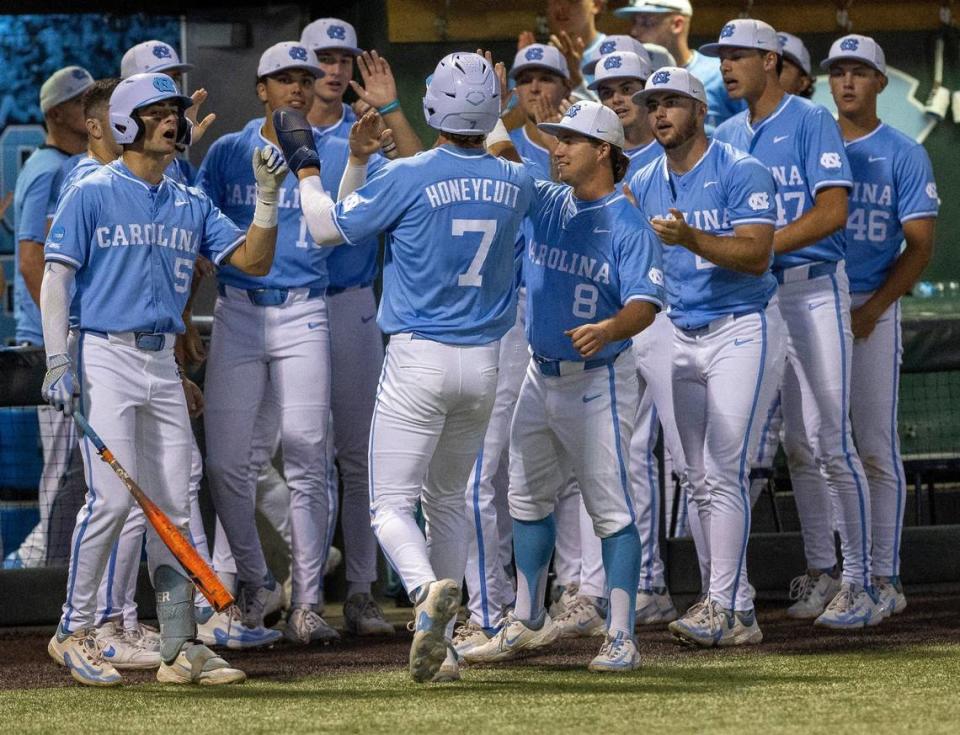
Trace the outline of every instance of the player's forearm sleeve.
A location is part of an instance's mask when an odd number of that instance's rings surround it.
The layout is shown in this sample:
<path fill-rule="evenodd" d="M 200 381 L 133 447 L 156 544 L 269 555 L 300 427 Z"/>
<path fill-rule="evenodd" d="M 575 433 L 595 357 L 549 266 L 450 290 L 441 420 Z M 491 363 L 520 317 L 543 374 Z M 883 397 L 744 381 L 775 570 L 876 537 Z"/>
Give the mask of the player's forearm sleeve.
<path fill-rule="evenodd" d="M 348 162 L 344 170 L 340 183 L 337 200 L 341 201 L 354 191 L 362 186 L 366 181 L 367 169 L 367 165 L 358 166 Z"/>
<path fill-rule="evenodd" d="M 75 281 L 75 269 L 65 263 L 48 261 L 46 264 L 41 288 L 40 301 L 43 335 L 47 356 L 67 353 L 67 340 L 69 325 L 70 296 Z"/>
<path fill-rule="evenodd" d="M 334 203 L 323 189 L 320 178 L 316 176 L 310 176 L 300 181 L 301 209 L 311 236 L 318 245 L 325 246 L 337 245 L 345 241 L 333 220 Z"/>

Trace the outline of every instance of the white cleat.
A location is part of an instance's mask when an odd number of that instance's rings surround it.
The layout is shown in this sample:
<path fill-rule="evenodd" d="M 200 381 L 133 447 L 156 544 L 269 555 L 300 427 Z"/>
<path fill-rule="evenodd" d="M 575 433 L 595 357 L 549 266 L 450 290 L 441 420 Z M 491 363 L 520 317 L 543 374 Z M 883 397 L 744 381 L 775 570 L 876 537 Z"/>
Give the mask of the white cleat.
<path fill-rule="evenodd" d="M 241 613 L 236 606 L 232 605 L 219 614 L 208 607 L 205 612 L 198 611 L 197 638 L 203 645 L 223 647 L 233 650 L 239 650 L 270 646 L 278 642 L 284 636 L 280 631 L 261 626 L 248 627 L 243 624 Z M 208 616 L 201 623 L 200 618 L 204 615 Z"/>
<path fill-rule="evenodd" d="M 394 626 L 386 620 L 380 607 L 370 593 L 357 593 L 348 598 L 344 605 L 343 610 L 346 630 L 353 635 L 364 636 L 391 635 L 395 633 Z"/>
<path fill-rule="evenodd" d="M 715 601 L 707 600 L 693 606 L 680 618 L 669 624 L 669 629 L 680 642 L 707 648 L 717 646 L 722 647 L 759 644 L 762 640 L 762 633 L 757 623 L 754 610 L 748 612 L 725 610 Z"/>
<path fill-rule="evenodd" d="M 794 578 L 791 582 L 790 589 L 790 599 L 797 601 L 787 609 L 787 616 L 796 619 L 813 619 L 822 614 L 828 604 L 840 590 L 840 577 L 832 577 L 829 573 L 814 569 L 808 569 L 804 574 Z"/>
<path fill-rule="evenodd" d="M 636 599 L 636 626 L 669 623 L 677 618 L 678 614 L 668 590 L 664 586 L 647 591 L 642 590 L 637 592 Z"/>
<path fill-rule="evenodd" d="M 431 582 L 424 600 L 415 606 L 413 626 L 414 634 L 409 656 L 409 671 L 414 681 L 422 683 L 432 681 L 437 674 L 448 655 L 448 645 L 446 637 L 446 626 L 456 614 L 460 603 L 460 587 L 453 579 L 445 579 Z"/>
<path fill-rule="evenodd" d="M 456 653 L 452 648 L 448 648 L 447 655 L 437 672 L 433 677 L 431 681 L 434 683 L 445 683 L 459 681 L 461 677 L 458 657 Z"/>
<path fill-rule="evenodd" d="M 123 635 L 130 641 L 140 641 L 143 646 L 149 650 L 160 651 L 161 640 L 159 630 L 151 626 L 138 622 L 136 628 L 126 628 Z"/>
<path fill-rule="evenodd" d="M 138 630 L 132 630 L 129 635 L 118 627 L 114 622 L 110 621 L 99 627 L 94 634 L 101 645 L 103 659 L 118 670 L 144 670 L 155 669 L 160 666 L 161 660 L 159 649 L 153 650 L 149 648 L 149 641 L 144 641 Z"/>
<path fill-rule="evenodd" d="M 571 604 L 567 605 L 563 613 L 552 621 L 559 632 L 559 638 L 564 639 L 589 637 L 605 635 L 606 631 L 605 615 L 600 612 L 596 606 L 589 598 L 580 596 Z"/>
<path fill-rule="evenodd" d="M 326 645 L 340 640 L 340 634 L 331 626 L 314 610 L 308 606 L 295 606 L 289 615 L 284 635 L 287 640 L 294 644 L 307 645 L 316 642 Z"/>
<path fill-rule="evenodd" d="M 878 598 L 878 604 L 882 611 L 884 618 L 901 613 L 907 605 L 907 601 L 903 591 L 899 577 L 874 577 L 872 581 Z"/>
<path fill-rule="evenodd" d="M 243 682 L 246 678 L 245 672 L 230 667 L 228 663 L 202 644 L 188 644 L 184 646 L 171 664 L 162 663 L 157 673 L 157 680 L 162 683 L 185 684 L 196 684 L 207 686 L 231 684 Z"/>
<path fill-rule="evenodd" d="M 885 617 L 883 608 L 879 604 L 874 592 L 854 583 L 843 583 L 838 593 L 829 603 L 824 611 L 815 621 L 815 625 L 836 630 L 855 630 L 879 624 Z"/>
<path fill-rule="evenodd" d="M 469 663 L 483 663 L 509 660 L 517 657 L 523 653 L 545 648 L 559 639 L 559 629 L 545 611 L 542 626 L 538 629 L 529 628 L 511 612 L 506 617 L 500 630 L 484 644 L 476 647 L 463 655 L 464 660 Z"/>
<path fill-rule="evenodd" d="M 265 585 L 257 587 L 247 586 L 242 586 L 238 596 L 238 604 L 244 625 L 249 628 L 255 628 L 263 626 L 265 616 L 277 611 L 281 608 L 283 597 L 282 585 L 273 580 L 271 587 Z"/>
<path fill-rule="evenodd" d="M 340 549 L 332 545 L 329 549 L 328 554 L 324 568 L 323 576 L 328 576 L 332 574 L 343 561 L 343 554 Z"/>
<path fill-rule="evenodd" d="M 549 613 L 552 619 L 556 619 L 565 611 L 568 606 L 573 604 L 577 599 L 579 590 L 579 586 L 575 584 L 567 585 L 555 585 L 551 593 L 552 602 L 549 607 Z"/>
<path fill-rule="evenodd" d="M 625 635 L 623 631 L 618 631 L 615 636 L 607 635 L 598 655 L 588 664 L 588 669 L 593 672 L 607 672 L 616 673 L 636 670 L 640 665 L 640 655 L 633 637 Z"/>
<path fill-rule="evenodd" d="M 486 644 L 491 639 L 482 626 L 472 621 L 468 621 L 457 628 L 454 635 L 452 644 L 458 656 L 463 657 L 469 652 L 479 646 Z"/>
<path fill-rule="evenodd" d="M 120 684 L 121 676 L 110 662 L 104 660 L 102 653 L 103 645 L 96 637 L 94 627 L 76 631 L 63 640 L 59 640 L 56 633 L 48 644 L 48 653 L 57 663 L 66 667 L 77 682 L 91 686 L 114 686 Z"/>

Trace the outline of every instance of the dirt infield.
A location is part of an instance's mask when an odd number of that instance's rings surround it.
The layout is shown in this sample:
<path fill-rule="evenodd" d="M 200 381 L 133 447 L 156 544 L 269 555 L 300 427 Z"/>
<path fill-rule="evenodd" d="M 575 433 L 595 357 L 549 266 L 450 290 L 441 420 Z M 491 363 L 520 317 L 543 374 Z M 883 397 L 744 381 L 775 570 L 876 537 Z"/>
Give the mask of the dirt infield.
<path fill-rule="evenodd" d="M 940 594 L 910 595 L 907 610 L 878 627 L 855 633 L 842 634 L 814 628 L 812 624 L 787 619 L 782 603 L 758 602 L 759 619 L 764 635 L 763 645 L 750 649 L 758 655 L 773 654 L 801 655 L 861 651 L 884 651 L 895 653 L 898 647 L 960 641 L 960 591 Z M 410 610 L 391 610 L 387 613 L 401 631 L 393 638 L 358 639 L 345 636 L 341 643 L 325 647 L 297 647 L 281 644 L 269 650 L 225 653 L 230 663 L 246 671 L 250 678 L 281 682 L 314 675 L 361 673 L 406 667 L 410 635 L 403 627 L 403 622 L 410 617 Z M 0 631 L 0 639 L 5 655 L 0 661 L 0 690 L 71 686 L 75 684 L 63 669 L 55 665 L 46 652 L 52 629 L 45 631 Z M 643 628 L 638 636 L 641 652 L 647 662 L 664 665 L 679 657 L 701 656 L 708 657 L 728 655 L 728 651 L 698 651 L 675 645 L 663 626 Z M 546 655 L 515 662 L 520 666 L 545 666 L 557 668 L 584 667 L 599 648 L 599 638 L 563 642 Z M 154 681 L 154 672 L 123 672 L 124 681 L 129 684 Z M 337 626 L 343 621 L 332 613 L 327 619 Z"/>

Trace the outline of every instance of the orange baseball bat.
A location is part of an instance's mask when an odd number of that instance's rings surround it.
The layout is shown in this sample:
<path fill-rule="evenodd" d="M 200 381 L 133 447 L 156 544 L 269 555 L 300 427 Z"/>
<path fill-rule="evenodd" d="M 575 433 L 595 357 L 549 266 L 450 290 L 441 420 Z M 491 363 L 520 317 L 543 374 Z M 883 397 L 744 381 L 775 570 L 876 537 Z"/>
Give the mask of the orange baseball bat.
<path fill-rule="evenodd" d="M 199 554 L 190 542 L 177 528 L 168 517 L 144 492 L 117 460 L 101 439 L 92 428 L 83 414 L 75 411 L 73 415 L 83 434 L 93 442 L 102 460 L 108 463 L 142 508 L 146 517 L 164 543 L 181 564 L 192 581 L 211 604 L 219 613 L 234 603 L 234 598 L 215 573 Z"/>

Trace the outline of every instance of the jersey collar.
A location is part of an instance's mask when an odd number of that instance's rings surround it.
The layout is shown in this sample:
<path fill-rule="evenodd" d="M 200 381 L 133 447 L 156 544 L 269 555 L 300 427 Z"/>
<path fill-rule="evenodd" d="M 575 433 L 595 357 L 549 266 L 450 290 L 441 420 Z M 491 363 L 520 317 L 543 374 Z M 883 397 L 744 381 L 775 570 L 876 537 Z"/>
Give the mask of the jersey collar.
<path fill-rule="evenodd" d="M 709 156 L 715 146 L 716 140 L 711 138 L 706 149 L 701 157 L 687 172 L 681 173 L 671 172 L 666 154 L 664 154 L 662 167 L 664 179 L 669 182 L 671 173 L 677 177 L 681 177 L 689 175 L 696 171 Z"/>
<path fill-rule="evenodd" d="M 165 189 L 168 178 L 164 173 L 159 184 L 154 187 L 136 175 L 123 163 L 122 158 L 119 158 L 114 161 L 104 165 L 114 173 L 122 178 L 129 180 L 139 185 L 149 192 L 156 193 L 162 192 Z"/>
<path fill-rule="evenodd" d="M 549 150 L 532 140 L 529 136 L 527 132 L 526 125 L 519 127 L 526 142 L 531 146 L 543 152 L 549 156 L 550 154 Z"/>
<path fill-rule="evenodd" d="M 751 124 L 749 110 L 746 111 L 745 115 L 746 126 L 751 135 L 754 135 L 776 118 L 789 106 L 796 97 L 786 92 L 775 110 L 755 125 Z"/>
<path fill-rule="evenodd" d="M 618 200 L 625 197 L 616 187 L 614 191 L 604 196 L 597 200 L 582 200 L 574 196 L 572 187 L 568 187 L 568 210 L 572 216 L 608 206 Z"/>
<path fill-rule="evenodd" d="M 339 119 L 335 122 L 327 126 L 321 127 L 317 126 L 313 126 L 316 131 L 321 135 L 324 135 L 332 131 L 339 126 L 345 121 L 347 109 L 347 105 L 341 101 L 341 114 Z"/>
<path fill-rule="evenodd" d="M 846 147 L 866 141 L 874 136 L 882 130 L 886 125 L 881 121 L 879 125 L 872 131 L 860 137 L 849 141 L 845 141 L 844 145 Z"/>
<path fill-rule="evenodd" d="M 646 152 L 653 146 L 657 144 L 657 140 L 655 138 L 648 143 L 648 144 L 629 149 L 624 149 L 624 153 L 628 158 L 632 159 Z"/>
<path fill-rule="evenodd" d="M 456 157 L 467 158 L 479 158 L 489 155 L 486 150 L 480 148 L 472 149 L 458 147 L 451 144 L 446 144 L 437 147 L 437 150 Z"/>
<path fill-rule="evenodd" d="M 265 124 L 266 120 L 264 117 L 262 122 L 257 128 L 257 137 L 264 143 L 270 147 L 282 153 L 277 145 L 265 138 L 263 134 L 263 127 Z"/>

